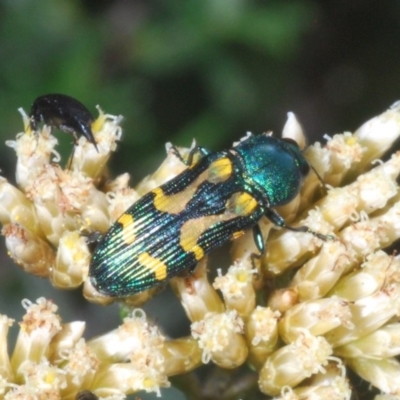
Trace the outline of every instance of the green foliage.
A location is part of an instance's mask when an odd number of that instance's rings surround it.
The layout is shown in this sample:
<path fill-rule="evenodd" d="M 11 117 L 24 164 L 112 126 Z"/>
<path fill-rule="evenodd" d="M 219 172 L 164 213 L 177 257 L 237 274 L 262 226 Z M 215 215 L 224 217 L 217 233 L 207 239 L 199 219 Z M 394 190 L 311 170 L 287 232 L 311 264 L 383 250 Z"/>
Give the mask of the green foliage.
<path fill-rule="evenodd" d="M 271 99 L 279 101 L 281 89 L 277 82 L 284 78 L 287 63 L 291 61 L 300 47 L 301 36 L 308 30 L 315 9 L 311 4 L 301 0 L 274 2 L 235 0 L 221 0 L 155 1 L 127 4 L 109 1 L 97 12 L 90 2 L 66 2 L 62 0 L 43 0 L 39 2 L 24 1 L 3 3 L 0 37 L 3 63 L 0 68 L 0 81 L 4 82 L 0 105 L 0 116 L 5 126 L 17 131 L 22 128 L 16 109 L 21 106 L 28 110 L 34 98 L 45 93 L 65 93 L 78 98 L 94 112 L 94 106 L 99 103 L 107 112 L 126 115 L 124 144 L 117 161 L 136 160 L 135 169 L 142 165 L 137 177 L 149 171 L 148 163 L 155 151 L 158 161 L 163 150 L 163 142 L 170 141 L 187 146 L 194 135 L 200 143 L 215 149 L 228 144 L 246 129 L 265 130 L 265 116 Z M 70 140 L 60 137 L 64 145 L 62 151 L 66 157 L 70 148 Z M 3 132 L 3 141 L 9 137 L 9 132 Z"/>

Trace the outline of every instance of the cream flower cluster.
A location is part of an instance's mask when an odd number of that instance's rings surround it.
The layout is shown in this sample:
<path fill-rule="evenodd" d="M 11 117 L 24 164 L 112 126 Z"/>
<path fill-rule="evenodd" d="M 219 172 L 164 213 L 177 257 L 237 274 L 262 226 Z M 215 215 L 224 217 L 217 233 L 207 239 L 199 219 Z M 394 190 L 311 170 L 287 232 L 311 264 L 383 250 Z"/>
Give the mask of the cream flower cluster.
<path fill-rule="evenodd" d="M 251 262 L 251 255 L 257 252 L 251 231 L 233 243 L 231 258 L 235 262 L 224 272 L 203 259 L 190 277 L 171 279 L 171 285 L 192 324 L 190 336 L 172 340 L 165 339 L 155 325 L 148 324 L 144 313 L 137 309 L 116 330 L 89 341 L 83 339 L 84 322 L 62 323 L 54 304 L 42 298 L 35 303 L 24 302 L 27 313 L 22 322 L 18 339 L 10 357 L 7 348 L 7 332 L 12 321 L 3 315 L 0 320 L 0 394 L 6 399 L 71 399 L 88 389 L 101 399 L 119 399 L 138 390 L 159 392 L 160 388 L 169 386 L 168 377 L 188 372 L 209 361 L 224 369 L 231 369 L 247 363 L 257 373 L 259 390 L 276 399 L 349 399 L 358 389 L 348 381 L 347 373 L 349 369 L 380 391 L 375 400 L 400 398 L 400 319 L 400 257 L 382 250 L 400 238 L 400 196 L 397 180 L 400 170 L 400 152 L 380 160 L 400 136 L 400 104 L 394 104 L 389 110 L 365 123 L 353 133 L 347 132 L 328 137 L 324 146 L 318 143 L 308 147 L 304 154 L 327 186 L 324 190 L 314 171 L 306 178 L 299 197 L 278 211 L 290 226 L 303 225 L 335 239 L 324 241 L 310 234 L 276 229 L 265 217 L 259 224 L 266 242 L 266 252 L 258 262 Z M 145 193 L 179 174 L 185 167 L 167 145 L 167 158 L 155 173 L 144 179 L 135 189 L 129 188 L 129 174 L 124 174 L 114 179 L 107 179 L 107 161 L 121 138 L 120 117 L 104 114 L 99 108 L 99 116 L 92 126 L 99 152 L 81 136 L 68 169 L 61 168 L 55 147 L 58 142 L 46 125 L 37 133 L 31 132 L 28 118 L 23 111 L 24 131 L 7 143 L 17 154 L 16 187 L 0 176 L 0 220 L 9 255 L 27 272 L 50 279 L 54 286 L 63 289 L 82 286 L 87 300 L 105 305 L 115 300 L 101 295 L 93 288 L 87 278 L 90 255 L 86 237 L 91 231 L 105 232 L 116 218 Z M 294 115 L 290 113 L 282 135 L 303 144 L 306 140 Z M 156 291 L 150 290 L 122 300 L 133 307 L 144 302 Z M 211 284 L 206 269 L 217 271 L 217 276 Z M 178 149 L 184 154 L 190 149 Z"/>
<path fill-rule="evenodd" d="M 0 396 L 6 400 L 47 400 L 79 398 L 80 394 L 89 391 L 97 396 L 92 398 L 113 400 L 124 399 L 126 394 L 140 390 L 153 391 L 160 394 L 160 387 L 170 386 L 167 377 L 171 370 L 163 366 L 170 352 L 183 341 L 174 342 L 169 347 L 157 328 L 148 323 L 142 310 L 134 310 L 130 316 L 124 319 L 123 324 L 113 331 L 86 342 L 82 336 L 86 324 L 81 321 L 63 324 L 60 317 L 56 314 L 57 306 L 50 301 L 40 297 L 35 304 L 25 299 L 23 303 L 26 313 L 20 325 L 19 335 L 12 354 L 8 357 L 7 344 L 7 332 L 13 321 L 5 316 L 0 316 L 0 369 L 1 373 L 0 386 Z M 190 346 L 186 346 L 188 351 L 185 357 L 190 356 Z"/>

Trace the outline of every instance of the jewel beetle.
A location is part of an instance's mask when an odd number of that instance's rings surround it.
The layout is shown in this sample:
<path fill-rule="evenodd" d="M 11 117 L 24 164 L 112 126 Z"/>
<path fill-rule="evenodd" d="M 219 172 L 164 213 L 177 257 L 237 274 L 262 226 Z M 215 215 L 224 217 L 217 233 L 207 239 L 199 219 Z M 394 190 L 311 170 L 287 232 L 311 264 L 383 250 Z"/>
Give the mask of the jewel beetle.
<path fill-rule="evenodd" d="M 288 226 L 274 208 L 288 203 L 299 193 L 303 179 L 310 172 L 310 166 L 293 140 L 275 138 L 267 134 L 246 137 L 232 148 L 218 152 L 210 152 L 200 147 L 193 150 L 187 160 L 188 168 L 171 180 L 146 194 L 123 213 L 99 241 L 91 259 L 89 274 L 92 285 L 102 294 L 115 297 L 128 296 L 156 286 L 185 271 L 193 272 L 198 262 L 212 250 L 230 240 L 236 239 L 252 227 L 256 246 L 262 255 L 265 250 L 261 231 L 257 224 L 262 216 L 266 216 L 277 226 L 300 232 L 308 232 L 324 240 L 329 237 L 313 231 L 306 226 L 296 227 Z"/>
<path fill-rule="evenodd" d="M 97 145 L 92 132 L 91 125 L 94 119 L 89 110 L 80 102 L 72 97 L 62 94 L 46 94 L 35 99 L 32 105 L 30 113 L 30 121 L 31 129 L 36 131 L 38 122 L 43 122 L 48 125 L 59 129 L 64 132 L 72 134 L 76 145 L 79 135 L 84 136 L 97 150 Z"/>

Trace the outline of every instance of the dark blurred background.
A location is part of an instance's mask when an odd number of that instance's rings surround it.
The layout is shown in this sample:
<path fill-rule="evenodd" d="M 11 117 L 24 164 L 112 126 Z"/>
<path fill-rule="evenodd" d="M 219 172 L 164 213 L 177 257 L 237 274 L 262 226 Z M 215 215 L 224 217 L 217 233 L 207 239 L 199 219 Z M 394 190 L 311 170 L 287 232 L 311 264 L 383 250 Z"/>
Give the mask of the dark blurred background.
<path fill-rule="evenodd" d="M 155 169 L 165 156 L 164 143 L 169 141 L 182 146 L 189 146 L 193 137 L 205 147 L 215 150 L 225 147 L 248 131 L 257 133 L 270 130 L 280 133 L 288 111 L 294 111 L 302 123 L 310 140 L 321 140 L 323 135 L 355 129 L 360 123 L 384 110 L 400 97 L 400 2 L 391 0 L 371 1 L 263 0 L 67 0 L 0 0 L 0 167 L 9 180 L 14 178 L 15 154 L 3 144 L 23 129 L 17 108 L 22 107 L 28 112 L 35 97 L 48 93 L 64 93 L 79 99 L 96 115 L 95 105 L 99 104 L 107 113 L 124 115 L 124 137 L 111 165 L 114 173 L 131 172 L 133 184 Z M 86 304 L 79 291 L 59 293 L 46 281 L 27 276 L 8 260 L 2 239 L 0 257 L 0 312 L 18 319 L 22 314 L 21 299 L 27 297 L 33 300 L 40 296 L 52 297 L 58 303 L 64 320 L 81 319 L 88 321 L 87 338 L 113 328 L 119 323 L 118 310 L 114 307 L 104 308 Z M 148 314 L 161 324 L 166 319 L 173 322 L 164 329 L 172 336 L 190 331 L 178 304 L 165 293 L 161 310 L 160 302 L 153 301 L 147 307 Z M 57 135 L 64 161 L 71 150 L 71 137 L 62 133 Z"/>

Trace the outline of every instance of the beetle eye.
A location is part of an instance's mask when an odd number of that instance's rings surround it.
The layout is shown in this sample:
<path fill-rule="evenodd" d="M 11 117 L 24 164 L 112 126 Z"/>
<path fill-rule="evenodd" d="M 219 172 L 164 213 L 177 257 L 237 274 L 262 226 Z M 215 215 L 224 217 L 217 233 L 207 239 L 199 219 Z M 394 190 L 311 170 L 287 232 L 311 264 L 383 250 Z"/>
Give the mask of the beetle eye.
<path fill-rule="evenodd" d="M 302 176 L 304 177 L 308 175 L 310 171 L 310 166 L 303 156 L 299 147 L 298 143 L 294 140 L 290 138 L 283 138 L 282 140 L 291 148 L 297 161 L 299 170 Z"/>
<path fill-rule="evenodd" d="M 309 174 L 310 170 L 310 164 L 309 166 L 308 162 L 299 162 L 299 165 L 300 171 L 303 177 L 307 176 Z"/>

